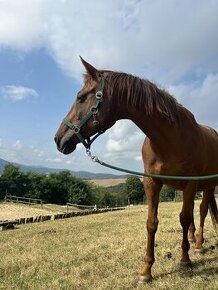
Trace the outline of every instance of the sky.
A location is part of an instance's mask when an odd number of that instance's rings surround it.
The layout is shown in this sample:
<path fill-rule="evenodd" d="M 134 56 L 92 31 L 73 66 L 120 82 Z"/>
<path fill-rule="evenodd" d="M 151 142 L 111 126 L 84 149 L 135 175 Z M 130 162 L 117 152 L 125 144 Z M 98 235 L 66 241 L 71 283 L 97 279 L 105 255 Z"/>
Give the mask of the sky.
<path fill-rule="evenodd" d="M 84 148 L 79 145 L 74 153 L 66 156 L 57 151 L 54 141 L 54 134 L 73 103 L 77 92 L 81 90 L 84 70 L 79 59 L 79 55 L 99 69 L 106 69 L 122 71 L 148 79 L 166 89 L 194 114 L 197 121 L 210 126 L 218 130 L 218 39 L 217 35 L 218 19 L 218 1 L 214 0 L 128 0 L 94 0 L 90 1 L 68 0 L 0 0 L 0 158 L 27 165 L 42 166 L 80 171 L 119 173 L 94 163 L 86 156 Z M 105 162 L 137 171 L 142 170 L 141 148 L 145 135 L 130 121 L 123 120 L 118 122 L 92 145 L 92 152 Z"/>

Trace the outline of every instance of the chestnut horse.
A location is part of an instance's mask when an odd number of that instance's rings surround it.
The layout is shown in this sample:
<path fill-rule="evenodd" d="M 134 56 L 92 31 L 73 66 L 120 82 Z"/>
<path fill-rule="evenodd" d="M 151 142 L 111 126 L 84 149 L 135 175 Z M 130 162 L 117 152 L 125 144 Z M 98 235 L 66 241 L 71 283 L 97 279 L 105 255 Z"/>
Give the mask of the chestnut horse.
<path fill-rule="evenodd" d="M 131 119 L 147 136 L 142 147 L 142 153 L 145 173 L 149 173 L 174 176 L 198 176 L 218 174 L 218 136 L 215 130 L 197 123 L 192 113 L 180 104 L 167 92 L 159 88 L 151 82 L 129 74 L 105 70 L 98 70 L 81 58 L 83 64 L 86 70 L 84 77 L 84 86 L 78 93 L 76 100 L 66 117 L 61 124 L 55 136 L 58 150 L 65 154 L 69 154 L 75 150 L 78 143 L 82 142 L 88 149 L 95 138 L 114 125 L 117 120 L 124 119 Z M 218 214 L 214 191 L 215 186 L 218 185 L 218 178 L 207 180 L 169 180 L 145 177 L 143 181 L 148 203 L 147 236 L 147 245 L 143 268 L 141 269 L 139 279 L 142 283 L 152 280 L 151 269 L 154 262 L 154 253 L 155 235 L 158 225 L 158 213 L 159 193 L 164 183 L 183 191 L 183 204 L 180 216 L 180 222 L 183 230 L 181 266 L 190 268 L 191 264 L 188 251 L 190 247 L 188 237 L 193 239 L 195 230 L 193 216 L 194 198 L 197 191 L 204 191 L 203 199 L 200 208 L 201 217 L 199 234 L 197 238 L 197 249 L 202 249 L 204 220 L 209 206 L 212 213 L 214 224 L 218 224 Z M 94 139 L 90 140 L 93 135 Z M 188 236 L 189 227 L 190 231 Z"/>

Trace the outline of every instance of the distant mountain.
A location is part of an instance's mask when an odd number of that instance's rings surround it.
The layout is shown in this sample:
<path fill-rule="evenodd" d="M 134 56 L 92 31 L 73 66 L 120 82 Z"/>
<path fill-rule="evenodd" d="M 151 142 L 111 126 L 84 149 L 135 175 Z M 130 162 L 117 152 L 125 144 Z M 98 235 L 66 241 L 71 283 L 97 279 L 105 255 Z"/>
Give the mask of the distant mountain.
<path fill-rule="evenodd" d="M 38 166 L 29 166 L 21 164 L 16 163 L 14 162 L 10 162 L 0 158 L 0 174 L 3 172 L 5 165 L 9 164 L 13 164 L 15 166 L 19 167 L 21 171 L 26 172 L 30 172 L 28 171 L 35 172 L 36 172 L 44 174 L 57 173 L 62 171 L 65 169 L 60 169 L 50 168 Z M 111 179 L 124 178 L 128 176 L 126 175 L 118 175 L 102 173 L 93 173 L 86 171 L 70 171 L 73 176 L 78 177 L 84 179 Z"/>

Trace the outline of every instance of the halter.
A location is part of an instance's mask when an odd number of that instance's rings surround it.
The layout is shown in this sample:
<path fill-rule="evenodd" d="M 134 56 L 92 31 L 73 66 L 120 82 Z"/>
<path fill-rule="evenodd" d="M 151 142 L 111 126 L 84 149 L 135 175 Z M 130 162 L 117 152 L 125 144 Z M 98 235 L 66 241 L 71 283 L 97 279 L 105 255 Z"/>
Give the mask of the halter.
<path fill-rule="evenodd" d="M 99 87 L 95 95 L 95 99 L 93 104 L 90 109 L 89 113 L 83 117 L 81 121 L 78 124 L 74 123 L 74 124 L 70 122 L 67 118 L 64 118 L 63 123 L 68 126 L 71 130 L 73 130 L 76 135 L 86 149 L 90 149 L 91 144 L 92 144 L 97 137 L 105 132 L 105 130 L 101 128 L 100 124 L 96 118 L 98 111 L 100 103 L 103 102 L 103 92 L 105 84 L 106 77 L 106 73 L 104 73 L 101 78 L 100 81 Z M 93 124 L 96 129 L 96 134 L 94 135 L 92 139 L 88 137 L 88 138 L 83 137 L 83 136 L 80 131 L 81 129 L 92 117 L 93 119 Z"/>

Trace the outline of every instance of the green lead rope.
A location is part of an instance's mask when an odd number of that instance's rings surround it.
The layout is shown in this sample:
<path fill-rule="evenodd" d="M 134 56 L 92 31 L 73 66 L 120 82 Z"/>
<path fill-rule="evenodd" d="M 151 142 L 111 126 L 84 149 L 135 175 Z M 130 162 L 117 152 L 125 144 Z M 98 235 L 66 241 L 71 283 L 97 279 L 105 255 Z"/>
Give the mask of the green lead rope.
<path fill-rule="evenodd" d="M 100 164 L 101 165 L 108 168 L 123 172 L 139 176 L 148 177 L 159 179 L 172 180 L 190 180 L 194 181 L 194 180 L 198 181 L 201 180 L 205 180 L 218 179 L 218 174 L 209 175 L 203 176 L 172 176 L 166 175 L 152 174 L 139 172 L 126 169 L 114 166 L 104 162 L 98 159 L 98 157 L 92 155 L 90 150 L 88 148 L 86 151 L 87 154 L 92 160 L 93 161 Z"/>

